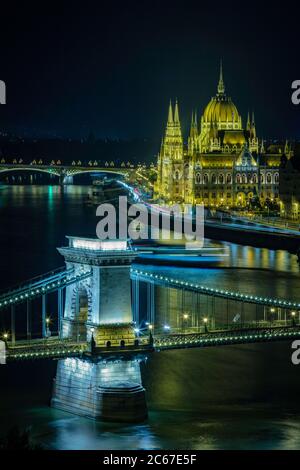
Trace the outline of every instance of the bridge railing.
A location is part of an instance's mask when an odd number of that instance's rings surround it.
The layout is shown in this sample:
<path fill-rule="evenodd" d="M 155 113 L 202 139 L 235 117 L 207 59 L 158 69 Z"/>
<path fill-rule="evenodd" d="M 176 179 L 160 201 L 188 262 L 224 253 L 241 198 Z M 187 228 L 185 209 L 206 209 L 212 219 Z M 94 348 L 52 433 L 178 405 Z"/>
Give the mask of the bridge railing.
<path fill-rule="evenodd" d="M 233 344 L 240 344 L 286 340 L 294 339 L 300 337 L 300 325 L 289 327 L 251 328 L 236 330 L 228 330 L 214 331 L 205 333 L 191 334 L 159 335 L 154 337 L 154 347 L 160 349 L 175 349 L 197 347 L 202 347 L 221 346 Z"/>
<path fill-rule="evenodd" d="M 66 271 L 65 265 L 60 267 L 56 268 L 45 273 L 40 274 L 20 283 L 16 284 L 5 289 L 0 289 L 0 298 L 9 293 L 16 292 L 20 291 L 26 287 L 31 287 L 35 286 L 39 283 L 43 282 L 44 279 L 52 276 L 56 276 Z"/>
<path fill-rule="evenodd" d="M 256 320 L 244 322 L 241 325 L 241 322 L 237 323 L 229 322 L 231 323 L 224 323 L 218 322 L 217 327 L 201 324 L 197 326 L 186 326 L 180 327 L 168 326 L 168 333 L 163 325 L 160 326 L 156 325 L 153 327 L 155 332 L 155 336 L 171 337 L 174 335 L 180 335 L 203 334 L 207 333 L 211 334 L 215 332 L 225 332 L 232 331 L 234 332 L 243 330 L 244 331 L 256 329 L 262 330 L 272 328 L 290 328 L 297 325 L 293 323 L 293 321 L 289 319 L 283 320 L 275 320 L 270 321 L 262 320 Z M 143 333 L 147 336 L 147 330 Z"/>
<path fill-rule="evenodd" d="M 31 301 L 38 298 L 42 300 L 41 324 L 42 330 L 42 337 L 47 338 L 50 332 L 49 327 L 50 319 L 46 317 L 46 304 L 47 294 L 57 292 L 58 316 L 57 314 L 58 335 L 60 336 L 62 332 L 63 304 L 63 291 L 66 286 L 77 283 L 91 276 L 91 271 L 75 272 L 74 269 L 62 270 L 59 268 L 56 275 L 52 271 L 50 276 L 41 276 L 41 279 L 35 282 L 30 281 L 29 284 L 25 284 L 19 289 L 6 292 L 0 299 L 0 310 L 5 310 L 10 309 L 10 330 L 2 332 L 3 339 L 13 345 L 16 343 L 16 306 L 25 302 L 26 310 L 26 330 L 27 339 L 31 341 L 32 335 L 32 328 Z M 20 331 L 17 336 L 21 336 Z"/>
<path fill-rule="evenodd" d="M 45 278 L 38 282 L 34 284 L 23 285 L 25 287 L 15 290 L 6 292 L 0 299 L 0 309 L 6 308 L 12 305 L 15 305 L 47 294 L 58 290 L 67 286 L 71 284 L 87 278 L 92 274 L 90 272 L 86 272 L 75 274 L 73 269 L 62 271 L 59 274 Z"/>

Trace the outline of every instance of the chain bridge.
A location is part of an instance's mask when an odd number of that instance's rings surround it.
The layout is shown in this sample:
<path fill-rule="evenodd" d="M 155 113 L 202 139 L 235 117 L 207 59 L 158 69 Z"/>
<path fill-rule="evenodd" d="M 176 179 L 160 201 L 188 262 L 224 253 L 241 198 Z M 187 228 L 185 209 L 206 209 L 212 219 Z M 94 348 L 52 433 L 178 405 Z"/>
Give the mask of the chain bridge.
<path fill-rule="evenodd" d="M 131 420 L 142 420 L 147 413 L 144 390 L 141 383 L 140 364 L 148 354 L 171 349 L 214 347 L 237 344 L 293 340 L 300 337 L 300 303 L 293 300 L 258 296 L 207 286 L 203 284 L 157 274 L 133 262 L 141 254 L 126 240 L 104 240 L 75 237 L 68 237 L 68 245 L 57 249 L 65 260 L 65 266 L 39 276 L 0 294 L 0 305 L 1 315 L 10 314 L 10 323 L 2 335 L 6 348 L 6 363 L 14 361 L 56 359 L 58 363 L 52 398 L 52 406 L 87 416 L 114 419 L 118 413 L 118 419 Z M 168 290 L 175 303 L 176 314 L 158 306 L 156 301 L 162 291 Z M 57 317 L 55 322 L 49 320 L 47 313 L 47 298 L 49 294 L 57 295 Z M 37 332 L 33 327 L 31 305 L 33 301 L 41 303 L 40 313 L 36 309 L 34 315 L 40 315 L 40 327 Z M 26 339 L 24 339 L 17 320 L 26 313 Z M 84 396 L 82 389 L 93 383 L 88 396 Z M 127 406 L 120 407 L 124 400 Z"/>

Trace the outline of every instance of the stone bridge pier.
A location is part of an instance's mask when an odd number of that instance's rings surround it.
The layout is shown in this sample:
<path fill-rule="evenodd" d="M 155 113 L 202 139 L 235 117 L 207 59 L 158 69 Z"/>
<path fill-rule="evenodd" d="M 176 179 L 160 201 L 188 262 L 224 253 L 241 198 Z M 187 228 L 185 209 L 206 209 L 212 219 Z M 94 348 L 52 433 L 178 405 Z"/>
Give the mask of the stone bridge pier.
<path fill-rule="evenodd" d="M 90 343 L 90 353 L 81 358 L 69 358 L 58 361 L 57 372 L 53 390 L 52 406 L 81 415 L 93 418 L 118 421 L 139 421 L 145 419 L 147 412 L 144 389 L 141 382 L 140 363 L 145 352 L 136 342 L 131 304 L 130 266 L 136 255 L 126 240 L 110 240 L 102 241 L 95 239 L 68 237 L 69 246 L 57 249 L 65 258 L 67 269 L 73 268 L 77 272 L 90 272 L 90 277 L 67 287 L 62 332 L 63 337 Z"/>

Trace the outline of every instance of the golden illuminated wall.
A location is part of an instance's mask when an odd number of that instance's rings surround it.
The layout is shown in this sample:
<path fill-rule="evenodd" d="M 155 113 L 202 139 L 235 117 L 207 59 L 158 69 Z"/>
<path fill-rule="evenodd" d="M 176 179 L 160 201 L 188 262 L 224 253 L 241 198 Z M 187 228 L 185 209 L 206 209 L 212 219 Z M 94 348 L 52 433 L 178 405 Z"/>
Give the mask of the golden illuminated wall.
<path fill-rule="evenodd" d="M 242 119 L 235 105 L 225 92 L 222 67 L 220 67 L 220 75 L 216 94 L 210 101 L 204 110 L 198 127 L 196 113 L 192 114 L 191 126 L 187 147 L 183 142 L 177 101 L 174 110 L 170 102 L 166 130 L 158 159 L 158 175 L 155 187 L 155 198 L 160 199 L 167 203 L 203 203 L 208 206 L 229 206 L 246 205 L 250 197 L 258 196 L 263 202 L 266 198 L 278 199 L 278 173 L 283 150 L 286 155 L 291 155 L 291 149 L 287 142 L 283 149 L 278 149 L 278 145 L 272 147 L 272 154 L 266 154 L 263 140 L 260 145 L 260 153 L 263 157 L 263 163 L 255 156 L 259 154 L 259 146 L 256 130 L 254 114 L 248 116 L 245 128 L 243 128 Z"/>

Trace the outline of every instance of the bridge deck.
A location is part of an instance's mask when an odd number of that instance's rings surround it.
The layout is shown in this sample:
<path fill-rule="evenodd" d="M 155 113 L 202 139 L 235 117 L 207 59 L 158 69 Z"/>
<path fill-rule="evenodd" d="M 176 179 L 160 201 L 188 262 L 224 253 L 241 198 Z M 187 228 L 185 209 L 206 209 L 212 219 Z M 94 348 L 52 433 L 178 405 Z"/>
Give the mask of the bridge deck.
<path fill-rule="evenodd" d="M 169 335 L 163 335 L 155 337 L 154 345 L 156 350 L 176 349 L 187 348 L 220 346 L 238 344 L 269 342 L 288 340 L 300 338 L 300 326 L 286 327 L 252 328 L 236 330 L 217 330 L 207 333 L 200 333 Z"/>
<path fill-rule="evenodd" d="M 93 354 L 90 353 L 89 343 L 85 342 L 76 342 L 68 340 L 56 338 L 17 342 L 14 346 L 8 345 L 6 357 L 8 361 L 41 359 L 75 357 L 81 357 L 85 354 L 92 356 L 105 356 L 129 353 L 127 354 L 143 353 L 173 349 L 215 347 L 228 345 L 282 341 L 300 339 L 300 326 L 288 326 L 284 327 L 278 327 L 251 328 L 247 328 L 236 330 L 216 330 L 205 333 L 173 334 L 155 336 L 153 348 L 151 344 L 143 344 L 126 348 L 96 348 Z"/>
<path fill-rule="evenodd" d="M 9 362 L 19 360 L 45 359 L 54 358 L 72 357 L 76 356 L 78 357 L 82 355 L 82 353 L 88 349 L 87 342 L 76 342 L 68 340 L 64 340 L 57 337 L 49 339 L 40 339 L 28 341 L 17 341 L 13 346 L 9 344 L 6 353 L 6 358 Z"/>

